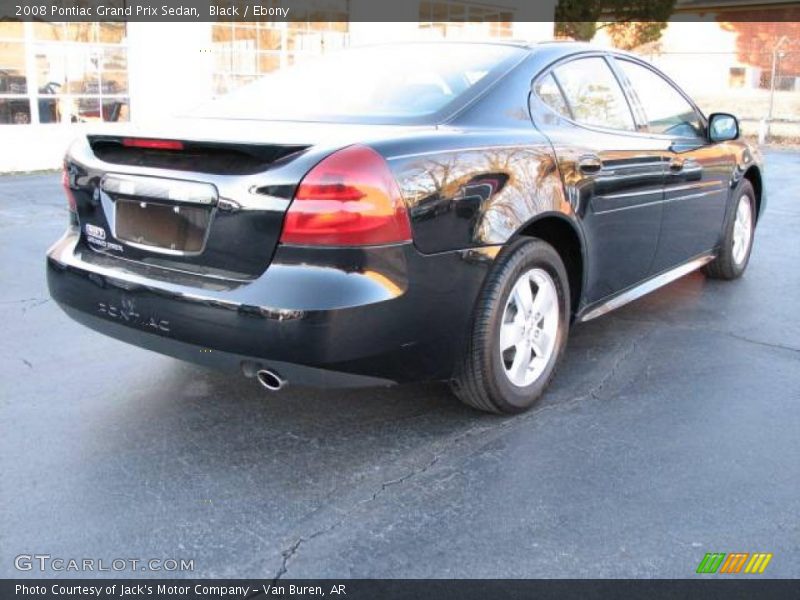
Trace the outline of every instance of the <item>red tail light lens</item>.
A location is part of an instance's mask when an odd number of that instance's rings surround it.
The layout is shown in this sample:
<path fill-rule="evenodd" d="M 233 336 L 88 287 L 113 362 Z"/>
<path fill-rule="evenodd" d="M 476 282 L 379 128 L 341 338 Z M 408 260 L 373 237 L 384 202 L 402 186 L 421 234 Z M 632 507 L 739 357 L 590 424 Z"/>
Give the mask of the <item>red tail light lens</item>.
<path fill-rule="evenodd" d="M 122 138 L 122 146 L 129 147 L 165 150 L 183 150 L 184 146 L 182 142 L 174 140 L 155 139 L 135 138 Z"/>
<path fill-rule="evenodd" d="M 411 231 L 407 212 L 400 195 L 400 191 L 386 162 L 377 152 L 365 146 L 350 146 L 331 155 L 315 166 L 302 180 L 286 215 L 281 238 L 281 242 L 303 245 L 349 246 L 372 245 L 402 242 L 411 240 Z"/>
<path fill-rule="evenodd" d="M 65 194 L 67 198 L 69 210 L 74 213 L 77 212 L 77 206 L 75 198 L 72 190 L 70 184 L 69 174 L 67 169 L 65 165 L 62 170 L 61 182 L 64 189 Z"/>

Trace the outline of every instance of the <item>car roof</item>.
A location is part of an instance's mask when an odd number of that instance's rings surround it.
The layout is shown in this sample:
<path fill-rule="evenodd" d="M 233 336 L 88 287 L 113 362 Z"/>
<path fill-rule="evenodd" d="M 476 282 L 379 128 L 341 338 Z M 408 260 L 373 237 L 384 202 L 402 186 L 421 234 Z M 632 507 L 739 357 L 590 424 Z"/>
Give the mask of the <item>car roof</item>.
<path fill-rule="evenodd" d="M 499 46 L 514 47 L 534 53 L 544 52 L 550 57 L 559 58 L 573 54 L 585 52 L 597 52 L 630 55 L 630 53 L 611 47 L 607 47 L 580 41 L 564 40 L 556 40 L 534 41 L 511 39 L 499 39 L 494 38 L 481 40 L 420 40 L 381 42 L 367 44 L 361 47 L 424 45 L 456 45 Z"/>

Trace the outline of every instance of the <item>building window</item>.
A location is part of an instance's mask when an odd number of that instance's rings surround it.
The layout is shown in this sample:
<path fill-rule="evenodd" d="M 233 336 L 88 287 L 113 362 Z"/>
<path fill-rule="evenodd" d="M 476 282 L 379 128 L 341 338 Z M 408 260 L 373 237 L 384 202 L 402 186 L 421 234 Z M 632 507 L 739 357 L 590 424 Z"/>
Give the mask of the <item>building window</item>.
<path fill-rule="evenodd" d="M 33 23 L 33 30 L 37 99 L 40 123 L 102 121 L 118 121 L 129 120 L 129 111 L 127 68 L 127 49 L 124 44 L 126 32 L 126 23 L 96 23 Z"/>
<path fill-rule="evenodd" d="M 745 83 L 746 69 L 742 67 L 731 67 L 729 70 L 729 88 L 741 88 L 745 87 Z"/>
<path fill-rule="evenodd" d="M 129 119 L 128 76 L 126 38 L 126 24 L 114 22 L 102 23 L 5 23 L 0 23 L 0 123 L 24 124 L 37 122 L 42 124 L 96 121 L 124 121 Z"/>
<path fill-rule="evenodd" d="M 338 49 L 347 45 L 348 24 L 346 20 L 347 11 L 318 15 L 341 20 L 279 23 L 262 22 L 246 23 L 235 22 L 214 24 L 212 34 L 212 48 L 214 64 L 214 94 L 219 95 L 224 94 L 265 74 L 280 68 L 288 66 L 305 57 L 321 54 L 327 50 Z"/>
<path fill-rule="evenodd" d="M 774 89 L 777 91 L 795 91 L 797 88 L 797 82 L 800 77 L 791 76 L 787 76 L 776 74 L 774 82 Z M 761 71 L 759 82 L 759 88 L 768 90 L 772 88 L 773 84 L 771 71 L 765 69 Z"/>
<path fill-rule="evenodd" d="M 26 69 L 24 35 L 23 23 L 11 22 L 0 22 L 0 124 L 27 124 L 31 122 L 31 110 Z"/>
<path fill-rule="evenodd" d="M 775 89 L 782 91 L 795 91 L 797 88 L 797 82 L 798 78 L 794 76 L 780 76 L 776 78 Z"/>
<path fill-rule="evenodd" d="M 423 0 L 420 4 L 419 15 L 419 26 L 430 38 L 474 38 L 478 36 L 492 38 L 509 38 L 513 36 L 513 25 L 514 15 L 512 10 L 503 10 L 493 7 L 477 3 L 442 0 L 434 1 Z"/>

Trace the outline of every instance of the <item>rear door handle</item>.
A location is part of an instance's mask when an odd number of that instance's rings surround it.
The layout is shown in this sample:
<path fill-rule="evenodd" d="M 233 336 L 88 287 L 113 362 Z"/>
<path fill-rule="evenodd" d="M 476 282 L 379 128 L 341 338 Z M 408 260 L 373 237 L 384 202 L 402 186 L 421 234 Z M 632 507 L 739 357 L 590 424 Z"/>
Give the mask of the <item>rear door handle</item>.
<path fill-rule="evenodd" d="M 684 167 L 684 160 L 676 158 L 671 160 L 669 164 L 669 168 L 670 172 L 674 173 L 678 173 L 682 171 Z"/>
<path fill-rule="evenodd" d="M 596 155 L 582 155 L 578 161 L 578 167 L 581 172 L 585 174 L 597 174 L 602 168 L 603 164 L 601 159 Z"/>

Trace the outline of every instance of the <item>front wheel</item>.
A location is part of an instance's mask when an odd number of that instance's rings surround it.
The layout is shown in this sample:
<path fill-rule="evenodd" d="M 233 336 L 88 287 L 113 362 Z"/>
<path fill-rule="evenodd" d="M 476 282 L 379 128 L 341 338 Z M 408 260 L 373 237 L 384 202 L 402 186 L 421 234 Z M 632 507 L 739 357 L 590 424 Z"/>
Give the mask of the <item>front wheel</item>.
<path fill-rule="evenodd" d="M 708 265 L 705 269 L 707 276 L 718 279 L 731 280 L 740 277 L 744 272 L 749 262 L 754 236 L 756 209 L 754 189 L 749 181 L 743 180 L 736 192 L 732 218 L 728 220 L 719 253 L 715 260 Z"/>
<path fill-rule="evenodd" d="M 492 413 L 517 413 L 529 409 L 540 398 L 553 376 L 566 344 L 569 324 L 570 297 L 566 270 L 560 257 L 554 248 L 540 239 L 519 240 L 504 251 L 490 273 L 476 311 L 468 347 L 461 365 L 452 383 L 453 390 L 462 401 L 475 408 Z"/>

